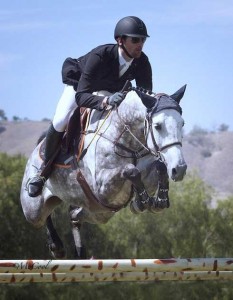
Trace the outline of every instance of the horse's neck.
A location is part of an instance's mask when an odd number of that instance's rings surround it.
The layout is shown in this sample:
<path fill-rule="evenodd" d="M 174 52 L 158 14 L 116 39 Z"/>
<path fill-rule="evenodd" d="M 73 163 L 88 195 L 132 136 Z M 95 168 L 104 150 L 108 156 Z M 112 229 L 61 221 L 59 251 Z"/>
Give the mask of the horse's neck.
<path fill-rule="evenodd" d="M 143 132 L 144 126 L 144 122 L 146 111 L 145 107 L 142 103 L 141 100 L 135 92 L 131 91 L 127 95 L 117 110 L 113 110 L 106 121 L 102 115 L 102 112 L 96 111 L 92 111 L 91 122 L 89 126 L 89 130 L 95 130 L 99 127 L 101 127 L 99 133 L 103 134 L 107 139 L 115 141 L 119 141 L 125 145 L 125 146 L 137 148 L 138 144 L 132 136 L 128 133 L 121 134 L 126 131 L 126 124 L 130 131 L 144 144 L 144 136 Z"/>
<path fill-rule="evenodd" d="M 137 92 L 132 91 L 127 94 L 127 95 L 120 106 L 119 105 L 118 111 L 119 115 L 123 121 L 129 124 L 129 122 L 132 126 L 136 122 L 143 122 L 145 118 L 146 109 L 141 100 L 136 93 Z"/>
<path fill-rule="evenodd" d="M 117 112 L 114 113 L 113 119 L 115 128 L 117 129 L 118 135 L 126 129 L 126 127 L 142 142 L 144 142 L 144 137 L 143 132 L 144 126 L 144 122 L 146 110 L 140 99 L 135 92 L 129 92 L 126 97 L 122 103 L 118 108 Z M 139 143 L 134 140 L 130 134 L 124 134 L 123 139 L 128 139 L 123 141 L 124 143 L 128 143 L 132 146 Z"/>

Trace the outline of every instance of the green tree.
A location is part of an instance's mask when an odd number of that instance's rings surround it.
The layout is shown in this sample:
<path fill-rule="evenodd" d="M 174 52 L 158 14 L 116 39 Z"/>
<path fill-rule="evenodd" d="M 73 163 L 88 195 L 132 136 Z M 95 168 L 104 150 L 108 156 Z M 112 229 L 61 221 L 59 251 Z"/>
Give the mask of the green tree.
<path fill-rule="evenodd" d="M 192 130 L 191 130 L 189 134 L 193 136 L 197 136 L 206 135 L 208 134 L 208 130 L 205 129 L 199 126 L 195 125 Z"/>
<path fill-rule="evenodd" d="M 0 109 L 0 120 L 6 121 L 7 119 L 6 115 L 5 114 L 4 110 Z"/>
<path fill-rule="evenodd" d="M 97 258 L 160 258 L 179 257 L 232 256 L 232 246 L 231 233 L 233 229 L 233 201 L 232 197 L 219 203 L 215 209 L 211 208 L 211 201 L 213 197 L 213 191 L 199 178 L 194 173 L 187 176 L 183 182 L 170 184 L 170 194 L 171 207 L 158 214 L 145 213 L 137 215 L 133 215 L 128 208 L 119 212 L 105 225 L 100 226 L 88 224 L 83 225 L 83 234 L 90 252 Z M 209 299 L 220 300 L 229 300 L 233 298 L 233 284 L 229 282 L 169 282 L 136 283 L 94 283 L 46 284 L 25 284 L 1 285 L 0 294 L 0 300 L 29 299 L 46 299 L 55 300 L 78 299 L 82 300 L 115 299 L 140 300 L 146 299 L 161 300 L 181 300 Z M 1 217 L 0 228 L 0 259 L 16 259 L 39 258 L 48 259 L 48 251 L 45 246 L 46 241 L 44 230 L 35 229 L 25 221 L 19 200 L 19 194 L 26 158 L 19 156 L 10 157 L 5 154 L 0 154 L 0 213 Z M 54 214 L 55 223 L 62 237 L 70 241 L 70 227 L 64 222 L 65 218 L 68 224 L 68 214 L 65 207 L 61 206 Z"/>
<path fill-rule="evenodd" d="M 222 201 L 218 201 L 218 205 L 215 210 L 214 208 L 213 214 L 212 223 L 214 227 L 215 236 L 214 245 L 214 255 L 220 257 L 232 257 L 233 251 L 232 253 L 233 245 L 232 235 L 233 233 L 233 196 L 230 197 Z"/>
<path fill-rule="evenodd" d="M 111 252 L 118 248 L 124 256 L 129 257 L 145 258 L 152 257 L 162 258 L 167 257 L 205 257 L 211 253 L 210 241 L 212 236 L 213 230 L 211 222 L 211 213 L 209 207 L 211 199 L 211 190 L 205 186 L 204 182 L 194 175 L 190 175 L 185 179 L 183 183 L 178 183 L 170 184 L 170 197 L 171 207 L 158 214 L 145 213 L 137 215 L 133 215 L 129 210 L 125 210 L 119 213 L 106 225 L 101 225 L 105 234 L 113 244 Z"/>
<path fill-rule="evenodd" d="M 45 237 L 44 229 L 38 230 L 34 229 L 25 219 L 20 204 L 20 190 L 26 159 L 22 156 L 19 155 L 11 157 L 4 153 L 0 153 L 0 212 L 1 217 L 0 228 L 0 255 L 1 259 L 16 258 L 20 258 L 37 257 L 41 258 L 46 257 L 46 253 L 47 251 L 46 246 L 44 248 L 38 249 L 38 244 L 45 245 Z M 44 242 L 40 243 L 42 239 Z"/>
<path fill-rule="evenodd" d="M 219 126 L 218 131 L 223 132 L 228 131 L 229 127 L 230 126 L 223 123 Z"/>
<path fill-rule="evenodd" d="M 21 120 L 21 118 L 17 116 L 13 116 L 13 121 L 15 121 L 16 122 Z"/>

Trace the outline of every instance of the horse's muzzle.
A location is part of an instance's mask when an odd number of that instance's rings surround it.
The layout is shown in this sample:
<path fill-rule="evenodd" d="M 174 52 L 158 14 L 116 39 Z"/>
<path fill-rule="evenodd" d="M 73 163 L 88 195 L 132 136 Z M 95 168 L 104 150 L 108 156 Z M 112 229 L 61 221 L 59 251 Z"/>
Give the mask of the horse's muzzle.
<path fill-rule="evenodd" d="M 172 169 L 171 179 L 174 181 L 182 181 L 186 173 L 187 167 L 187 165 L 185 164 L 181 164 L 183 165 L 178 165 L 177 167 L 173 168 Z"/>

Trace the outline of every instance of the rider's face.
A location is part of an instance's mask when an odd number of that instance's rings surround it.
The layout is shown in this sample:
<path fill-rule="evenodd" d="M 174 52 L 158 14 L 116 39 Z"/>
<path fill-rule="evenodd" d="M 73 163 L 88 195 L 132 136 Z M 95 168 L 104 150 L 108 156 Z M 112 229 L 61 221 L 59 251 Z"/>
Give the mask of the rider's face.
<path fill-rule="evenodd" d="M 128 37 L 128 36 L 121 39 L 121 42 L 124 46 L 129 54 L 134 58 L 138 58 L 142 55 L 141 54 L 146 38 L 142 37 Z"/>

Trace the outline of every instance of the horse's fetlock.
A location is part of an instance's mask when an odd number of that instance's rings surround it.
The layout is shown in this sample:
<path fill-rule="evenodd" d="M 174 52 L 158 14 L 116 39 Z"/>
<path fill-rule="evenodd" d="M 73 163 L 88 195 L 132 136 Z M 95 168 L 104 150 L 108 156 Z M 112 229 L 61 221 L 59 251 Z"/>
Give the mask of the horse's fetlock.
<path fill-rule="evenodd" d="M 76 220 L 78 221 L 71 220 L 71 221 L 73 228 L 77 228 L 75 229 L 80 230 L 82 224 L 81 224 L 80 220 Z"/>
<path fill-rule="evenodd" d="M 75 208 L 71 210 L 70 209 L 69 215 L 70 213 L 70 218 L 72 223 L 77 222 L 79 222 L 80 224 L 82 217 L 83 219 L 83 208 L 81 207 L 77 207 L 79 208 Z"/>

